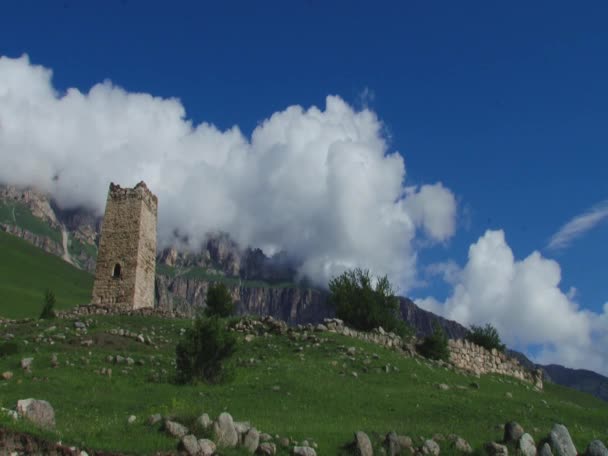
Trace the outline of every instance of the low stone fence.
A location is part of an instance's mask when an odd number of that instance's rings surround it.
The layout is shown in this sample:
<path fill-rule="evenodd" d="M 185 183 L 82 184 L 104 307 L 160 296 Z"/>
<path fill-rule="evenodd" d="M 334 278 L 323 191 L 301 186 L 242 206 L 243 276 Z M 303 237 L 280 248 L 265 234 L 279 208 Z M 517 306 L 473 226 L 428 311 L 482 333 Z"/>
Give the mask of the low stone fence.
<path fill-rule="evenodd" d="M 450 353 L 450 363 L 459 368 L 479 374 L 495 373 L 513 377 L 531 383 L 539 389 L 543 389 L 542 372 L 539 368 L 534 371 L 530 371 L 520 365 L 517 359 L 509 357 L 503 353 L 495 349 L 490 350 L 472 343 L 466 340 L 449 340 L 448 342 Z"/>
<path fill-rule="evenodd" d="M 179 312 L 166 310 L 157 308 L 148 308 L 132 309 L 110 306 L 105 306 L 93 304 L 86 304 L 64 311 L 56 311 L 57 317 L 66 319 L 98 315 L 142 316 L 155 316 L 165 318 L 192 318 Z"/>

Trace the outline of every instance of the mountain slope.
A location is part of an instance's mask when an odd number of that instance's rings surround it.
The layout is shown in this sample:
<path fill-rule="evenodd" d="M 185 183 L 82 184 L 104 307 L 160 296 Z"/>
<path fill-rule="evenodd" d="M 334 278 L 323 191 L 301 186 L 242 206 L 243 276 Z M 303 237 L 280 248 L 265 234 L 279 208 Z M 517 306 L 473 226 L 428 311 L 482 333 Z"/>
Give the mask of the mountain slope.
<path fill-rule="evenodd" d="M 227 234 L 217 233 L 210 236 L 197 252 L 181 252 L 173 248 L 164 249 L 157 256 L 156 301 L 159 307 L 193 314 L 203 307 L 207 287 L 214 281 L 224 282 L 230 289 L 233 297 L 237 302 L 237 312 L 272 316 L 286 321 L 290 324 L 317 322 L 334 313 L 326 304 L 326 292 L 295 283 L 295 264 L 284 252 L 269 258 L 260 249 L 240 248 Z M 57 256 L 66 255 L 60 242 L 62 230 L 68 230 L 69 253 L 76 266 L 92 272 L 95 266 L 96 246 L 102 220 L 84 209 L 62 210 L 46 195 L 31 189 L 18 189 L 0 185 L 0 231 L 4 229 Z M 509 355 L 519 358 L 521 364 L 530 369 L 543 367 L 546 379 L 587 392 L 608 401 L 607 378 L 596 373 L 557 366 L 561 371 L 545 366 L 538 366 L 521 353 L 509 350 Z M 417 336 L 422 337 L 431 333 L 434 321 L 438 321 L 450 338 L 463 338 L 468 330 L 457 322 L 445 319 L 418 307 L 411 300 L 401 297 L 400 302 L 401 316 L 415 329 Z M 15 291 L 10 283 L 0 279 L 0 315 L 27 316 L 36 315 L 42 299 L 41 285 L 32 291 L 26 287 Z M 59 306 L 88 302 L 90 290 L 76 292 L 67 292 L 64 297 L 60 296 Z M 23 293 L 23 304 L 14 305 L 19 293 Z"/>
<path fill-rule="evenodd" d="M 47 288 L 54 291 L 57 300 L 56 309 L 64 309 L 89 302 L 93 280 L 93 276 L 72 266 L 56 256 L 47 253 L 25 241 L 14 236 L 0 231 L 0 315 L 9 318 L 19 318 L 30 317 L 39 313 L 43 303 L 44 292 Z"/>

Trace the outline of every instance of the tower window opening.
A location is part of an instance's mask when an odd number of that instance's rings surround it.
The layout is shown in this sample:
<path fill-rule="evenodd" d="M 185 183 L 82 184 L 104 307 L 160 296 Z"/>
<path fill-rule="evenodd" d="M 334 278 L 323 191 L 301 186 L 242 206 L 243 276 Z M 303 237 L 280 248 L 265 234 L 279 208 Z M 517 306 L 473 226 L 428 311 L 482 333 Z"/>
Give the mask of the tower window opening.
<path fill-rule="evenodd" d="M 120 278 L 121 274 L 121 267 L 119 263 L 116 263 L 113 269 L 112 276 L 114 278 Z"/>

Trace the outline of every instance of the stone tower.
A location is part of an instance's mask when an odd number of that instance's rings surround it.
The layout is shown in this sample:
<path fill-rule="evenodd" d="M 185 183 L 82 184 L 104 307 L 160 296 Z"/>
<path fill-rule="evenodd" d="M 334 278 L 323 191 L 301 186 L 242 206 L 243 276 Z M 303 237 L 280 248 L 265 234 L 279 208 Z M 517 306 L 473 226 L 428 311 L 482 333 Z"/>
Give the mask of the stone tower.
<path fill-rule="evenodd" d="M 122 188 L 118 185 L 110 184 L 101 232 L 92 299 L 92 304 L 114 306 L 129 309 L 136 309 L 154 306 L 154 293 L 157 235 L 157 197 L 151 193 L 143 181 L 132 188 Z"/>

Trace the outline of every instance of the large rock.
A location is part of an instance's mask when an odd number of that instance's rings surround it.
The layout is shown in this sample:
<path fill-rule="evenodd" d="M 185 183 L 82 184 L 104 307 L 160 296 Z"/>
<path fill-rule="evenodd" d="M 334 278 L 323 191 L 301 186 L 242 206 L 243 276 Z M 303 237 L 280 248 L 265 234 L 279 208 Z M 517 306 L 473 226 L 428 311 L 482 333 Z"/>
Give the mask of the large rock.
<path fill-rule="evenodd" d="M 210 440 L 206 439 L 199 439 L 198 442 L 200 450 L 200 455 L 203 456 L 211 456 L 215 453 L 216 449 L 216 446 L 214 442 Z"/>
<path fill-rule="evenodd" d="M 197 418 L 196 423 L 198 426 L 204 430 L 208 429 L 211 426 L 212 422 L 210 419 L 209 415 L 205 413 L 202 414 L 202 415 Z"/>
<path fill-rule="evenodd" d="M 260 444 L 256 452 L 258 454 L 264 456 L 274 456 L 276 453 L 276 446 L 274 443 L 270 442 L 265 442 Z"/>
<path fill-rule="evenodd" d="M 499 444 L 495 442 L 488 442 L 484 447 L 486 451 L 486 453 L 490 456 L 508 456 L 508 450 L 506 446 L 504 445 Z"/>
<path fill-rule="evenodd" d="M 538 456 L 553 456 L 550 445 L 546 442 L 542 445 L 542 446 L 538 452 Z"/>
<path fill-rule="evenodd" d="M 358 456 L 373 456 L 373 451 L 372 447 L 371 442 L 367 434 L 361 431 L 355 432 L 355 439 L 354 444 L 355 454 Z"/>
<path fill-rule="evenodd" d="M 259 443 L 259 433 L 256 428 L 251 428 L 246 433 L 243 438 L 243 446 L 249 453 L 253 454 L 258 447 Z"/>
<path fill-rule="evenodd" d="M 220 414 L 216 421 L 213 424 L 213 431 L 217 445 L 227 447 L 235 447 L 238 443 L 239 437 L 234 424 L 232 416 L 228 413 L 225 412 Z"/>
<path fill-rule="evenodd" d="M 514 421 L 506 423 L 504 427 L 504 436 L 503 441 L 506 443 L 514 443 L 518 442 L 521 437 L 524 433 L 524 431 L 521 425 Z"/>
<path fill-rule="evenodd" d="M 165 420 L 164 427 L 167 433 L 172 436 L 180 439 L 189 433 L 188 428 L 181 424 L 170 420 Z"/>
<path fill-rule="evenodd" d="M 50 403 L 44 400 L 31 399 L 18 400 L 16 408 L 18 415 L 26 419 L 39 426 L 47 428 L 51 428 L 55 426 L 55 415 L 54 410 Z"/>
<path fill-rule="evenodd" d="M 461 453 L 466 453 L 468 454 L 473 452 L 472 448 L 468 442 L 464 439 L 460 437 L 458 437 L 454 440 L 453 444 L 453 448 L 457 451 Z"/>
<path fill-rule="evenodd" d="M 399 441 L 398 436 L 395 432 L 389 432 L 386 436 L 385 440 L 385 444 L 388 456 L 396 456 L 401 454 L 401 446 Z"/>
<path fill-rule="evenodd" d="M 440 452 L 440 448 L 438 443 L 433 440 L 429 439 L 423 443 L 423 444 L 421 448 L 422 453 L 426 455 L 438 456 Z"/>
<path fill-rule="evenodd" d="M 518 442 L 518 448 L 520 452 L 523 456 L 536 456 L 536 446 L 534 441 L 531 435 L 525 432 L 520 438 Z"/>
<path fill-rule="evenodd" d="M 295 446 L 292 451 L 292 455 L 295 456 L 316 456 L 316 452 L 313 448 L 304 446 Z"/>
<path fill-rule="evenodd" d="M 181 446 L 185 452 L 189 455 L 193 456 L 197 456 L 200 452 L 200 446 L 195 435 L 189 434 L 182 437 L 181 442 Z"/>
<path fill-rule="evenodd" d="M 585 451 L 585 456 L 608 456 L 608 450 L 604 444 L 599 440 L 594 440 L 590 442 Z"/>
<path fill-rule="evenodd" d="M 549 441 L 553 454 L 557 456 L 577 456 L 577 451 L 574 445 L 567 428 L 561 424 L 554 424 L 554 425 L 549 435 Z"/>

